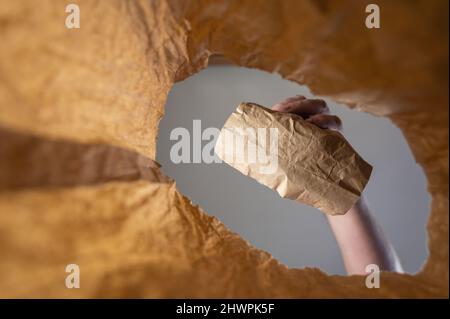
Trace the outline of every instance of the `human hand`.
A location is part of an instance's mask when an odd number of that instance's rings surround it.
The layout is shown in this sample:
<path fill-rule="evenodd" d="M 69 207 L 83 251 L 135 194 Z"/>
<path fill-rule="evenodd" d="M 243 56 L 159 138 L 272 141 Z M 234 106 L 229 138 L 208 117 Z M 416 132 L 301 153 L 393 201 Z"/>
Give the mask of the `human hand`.
<path fill-rule="evenodd" d="M 307 121 L 323 129 L 329 129 L 341 131 L 342 129 L 342 123 L 339 117 L 329 114 L 329 109 L 325 101 L 320 99 L 308 99 L 301 95 L 296 95 L 298 96 L 291 97 L 283 101 L 272 106 L 272 110 L 295 114 L 300 116 Z"/>

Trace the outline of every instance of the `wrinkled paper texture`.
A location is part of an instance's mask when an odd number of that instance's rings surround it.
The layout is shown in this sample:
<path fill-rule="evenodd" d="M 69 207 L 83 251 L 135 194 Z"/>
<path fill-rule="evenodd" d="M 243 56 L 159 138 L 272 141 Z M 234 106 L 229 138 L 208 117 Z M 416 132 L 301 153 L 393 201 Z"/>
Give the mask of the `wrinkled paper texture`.
<path fill-rule="evenodd" d="M 298 115 L 274 111 L 253 103 L 241 103 L 226 121 L 217 140 L 215 151 L 218 157 L 242 173 L 275 190 L 282 196 L 315 207 L 324 212 L 331 215 L 343 215 L 356 203 L 369 179 L 372 169 L 371 165 L 363 160 L 339 132 L 331 130 L 322 129 L 304 120 Z"/>
<path fill-rule="evenodd" d="M 65 28 L 67 0 L 0 0 L 0 150 L 0 297 L 71 297 L 270 298 L 356 298 L 448 297 L 448 104 L 448 0 L 376 1 L 381 10 L 381 30 L 368 29 L 364 26 L 366 1 L 303 0 L 219 0 L 215 1 L 181 0 L 76 0 L 81 12 L 81 26 L 78 30 Z M 167 96 L 173 84 L 205 68 L 212 53 L 220 53 L 237 65 L 273 72 L 297 83 L 307 85 L 314 94 L 329 98 L 361 111 L 389 118 L 402 130 L 418 163 L 423 167 L 432 199 L 428 231 L 429 258 L 418 274 L 382 273 L 380 289 L 366 289 L 364 276 L 329 276 L 316 268 L 291 269 L 280 263 L 268 253 L 254 247 L 179 193 L 174 182 L 166 180 L 154 161 L 159 121 L 163 115 Z M 64 284 L 66 264 L 77 263 L 81 270 L 81 289 L 67 289 Z"/>

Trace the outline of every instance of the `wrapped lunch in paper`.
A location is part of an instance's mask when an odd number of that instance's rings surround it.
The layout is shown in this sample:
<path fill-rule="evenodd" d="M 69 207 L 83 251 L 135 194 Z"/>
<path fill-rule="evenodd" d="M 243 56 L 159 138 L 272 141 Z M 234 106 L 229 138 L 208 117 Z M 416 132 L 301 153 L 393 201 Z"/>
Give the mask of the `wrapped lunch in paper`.
<path fill-rule="evenodd" d="M 253 103 L 241 103 L 228 119 L 224 125 L 217 140 L 215 151 L 219 158 L 244 174 L 275 190 L 282 196 L 315 207 L 328 214 L 335 215 L 345 214 L 358 200 L 371 174 L 372 166 L 362 159 L 339 132 L 320 128 L 306 121 L 298 115 L 274 111 Z"/>

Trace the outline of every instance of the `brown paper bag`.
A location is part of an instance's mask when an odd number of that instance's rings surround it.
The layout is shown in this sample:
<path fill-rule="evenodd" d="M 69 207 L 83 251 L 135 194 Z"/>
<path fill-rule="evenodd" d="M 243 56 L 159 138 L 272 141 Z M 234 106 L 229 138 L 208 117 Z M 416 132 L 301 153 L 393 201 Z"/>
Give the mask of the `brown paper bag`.
<path fill-rule="evenodd" d="M 228 119 L 221 131 L 215 147 L 215 151 L 219 158 L 244 174 L 277 191 L 281 196 L 313 206 L 328 214 L 345 214 L 355 203 L 359 198 L 370 176 L 372 169 L 371 165 L 363 160 L 339 132 L 320 128 L 304 120 L 299 116 L 292 114 L 274 111 L 253 103 L 241 103 Z"/>

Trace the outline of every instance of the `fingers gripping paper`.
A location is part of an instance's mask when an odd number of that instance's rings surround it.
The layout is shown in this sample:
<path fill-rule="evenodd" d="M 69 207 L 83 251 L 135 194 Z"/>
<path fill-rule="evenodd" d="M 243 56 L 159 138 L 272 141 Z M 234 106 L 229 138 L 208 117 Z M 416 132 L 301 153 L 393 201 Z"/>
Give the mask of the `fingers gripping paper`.
<path fill-rule="evenodd" d="M 228 119 L 220 133 L 215 147 L 215 151 L 219 158 L 244 174 L 277 191 L 281 196 L 313 206 L 328 214 L 335 215 L 345 214 L 357 201 L 369 179 L 372 169 L 371 165 L 363 160 L 339 132 L 319 128 L 296 115 L 274 111 L 253 103 L 241 103 Z"/>

